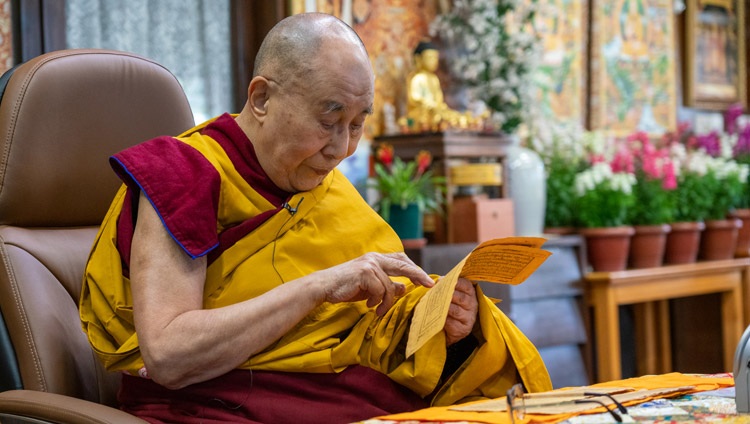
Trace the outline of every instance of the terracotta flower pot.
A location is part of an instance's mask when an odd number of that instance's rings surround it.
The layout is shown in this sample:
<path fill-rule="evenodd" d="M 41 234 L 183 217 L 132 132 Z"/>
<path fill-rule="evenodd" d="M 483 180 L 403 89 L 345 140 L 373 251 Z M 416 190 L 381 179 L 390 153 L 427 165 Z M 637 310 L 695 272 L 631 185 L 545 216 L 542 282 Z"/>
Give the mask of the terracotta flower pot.
<path fill-rule="evenodd" d="M 571 227 L 544 227 L 544 234 L 558 235 L 561 236 L 575 234 L 577 231 L 575 227 L 569 226 Z"/>
<path fill-rule="evenodd" d="M 643 268 L 658 267 L 663 264 L 667 235 L 671 230 L 670 225 L 666 224 L 660 225 L 640 225 L 634 226 L 634 233 L 631 239 L 628 263 L 629 268 Z"/>
<path fill-rule="evenodd" d="M 736 248 L 738 231 L 742 224 L 741 219 L 727 219 L 725 220 L 712 220 L 706 221 L 706 227 L 702 235 L 701 240 L 699 254 L 699 259 L 704 260 L 721 260 L 733 258 Z"/>
<path fill-rule="evenodd" d="M 590 266 L 595 271 L 607 272 L 624 270 L 627 265 L 631 238 L 634 233 L 633 227 L 629 226 L 621 226 L 617 227 L 595 228 L 583 228 L 578 231 L 585 238 L 586 244 L 587 258 Z"/>
<path fill-rule="evenodd" d="M 750 256 L 750 209 L 736 209 L 729 214 L 729 218 L 740 219 L 742 222 L 742 227 L 738 229 L 737 244 L 735 251 L 735 257 L 746 257 Z"/>
<path fill-rule="evenodd" d="M 671 230 L 667 235 L 666 240 L 664 260 L 664 264 L 684 264 L 696 262 L 699 250 L 702 233 L 705 227 L 704 222 L 680 222 L 670 224 Z"/>

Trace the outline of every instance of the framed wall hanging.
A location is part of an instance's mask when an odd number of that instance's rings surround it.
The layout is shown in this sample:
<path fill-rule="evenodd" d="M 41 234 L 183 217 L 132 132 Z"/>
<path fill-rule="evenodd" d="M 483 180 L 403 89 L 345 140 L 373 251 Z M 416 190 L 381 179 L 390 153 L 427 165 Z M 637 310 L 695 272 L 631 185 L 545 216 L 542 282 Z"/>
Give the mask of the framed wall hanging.
<path fill-rule="evenodd" d="M 537 98 L 543 114 L 567 122 L 573 121 L 586 125 L 586 90 L 587 66 L 588 0 L 550 0 L 550 7 L 542 9 L 535 20 L 542 39 L 543 53 L 535 78 L 535 84 L 538 90 Z"/>
<path fill-rule="evenodd" d="M 659 134 L 676 128 L 676 90 L 674 14 L 672 0 L 592 0 L 591 15 L 589 126 L 592 130 L 601 130 L 612 135 L 625 135 L 637 131 Z"/>
<path fill-rule="evenodd" d="M 686 0 L 684 28 L 684 102 L 686 106 L 704 109 L 723 110 L 735 102 L 747 106 L 746 78 L 745 19 L 744 0 Z"/>
<path fill-rule="evenodd" d="M 0 75 L 10 68 L 14 65 L 13 48 L 13 42 L 11 9 L 11 0 L 0 0 Z"/>

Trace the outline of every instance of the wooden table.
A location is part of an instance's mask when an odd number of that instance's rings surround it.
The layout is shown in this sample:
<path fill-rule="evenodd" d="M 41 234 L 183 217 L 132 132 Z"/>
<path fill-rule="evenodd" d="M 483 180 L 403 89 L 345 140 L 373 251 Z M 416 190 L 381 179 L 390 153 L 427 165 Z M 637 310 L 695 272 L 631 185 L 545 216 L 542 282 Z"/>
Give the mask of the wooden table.
<path fill-rule="evenodd" d="M 621 379 L 620 327 L 618 309 L 620 305 L 637 304 L 636 329 L 643 344 L 638 351 L 639 365 L 647 373 L 661 373 L 671 371 L 671 354 L 668 300 L 683 297 L 715 293 L 721 293 L 723 362 L 726 371 L 732 371 L 733 355 L 744 328 L 743 309 L 743 285 L 750 289 L 750 258 L 698 262 L 693 264 L 663 266 L 658 268 L 638 269 L 613 272 L 592 272 L 585 275 L 587 304 L 593 308 L 594 334 L 597 359 L 597 381 L 607 381 Z"/>

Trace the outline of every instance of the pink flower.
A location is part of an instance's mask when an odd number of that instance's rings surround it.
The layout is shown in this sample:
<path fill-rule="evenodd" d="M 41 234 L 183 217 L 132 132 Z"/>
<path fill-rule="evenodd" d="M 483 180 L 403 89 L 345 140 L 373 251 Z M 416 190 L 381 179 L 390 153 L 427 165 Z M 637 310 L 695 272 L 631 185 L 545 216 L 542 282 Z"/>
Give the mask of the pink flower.
<path fill-rule="evenodd" d="M 602 154 L 591 154 L 589 161 L 592 165 L 598 163 L 602 162 L 606 162 L 606 159 L 604 155 Z"/>
<path fill-rule="evenodd" d="M 729 134 L 733 134 L 737 132 L 737 120 L 742 114 L 744 109 L 741 103 L 736 103 L 728 107 L 724 114 L 724 127 L 725 131 Z"/>
<path fill-rule="evenodd" d="M 677 181 L 675 173 L 674 164 L 671 160 L 664 160 L 662 167 L 663 176 L 662 184 L 662 188 L 666 190 L 673 190 L 677 188 Z"/>
<path fill-rule="evenodd" d="M 635 168 L 634 162 L 634 158 L 632 152 L 625 146 L 621 146 L 616 152 L 611 163 L 612 170 L 616 173 L 620 172 L 629 173 L 633 173 Z"/>

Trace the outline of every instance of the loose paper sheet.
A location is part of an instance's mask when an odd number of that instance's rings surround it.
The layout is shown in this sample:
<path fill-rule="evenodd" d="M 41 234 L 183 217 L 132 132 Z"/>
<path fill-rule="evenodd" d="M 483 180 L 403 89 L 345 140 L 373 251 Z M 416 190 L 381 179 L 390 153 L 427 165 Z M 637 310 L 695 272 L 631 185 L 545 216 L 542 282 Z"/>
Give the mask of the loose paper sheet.
<path fill-rule="evenodd" d="M 479 245 L 431 288 L 415 307 L 406 348 L 406 356 L 410 356 L 420 348 L 432 337 L 443 329 L 456 285 L 460 276 L 475 281 L 483 281 L 516 285 L 528 278 L 552 253 L 540 248 L 547 239 L 536 237 L 509 237 L 507 238 L 490 240 Z"/>

